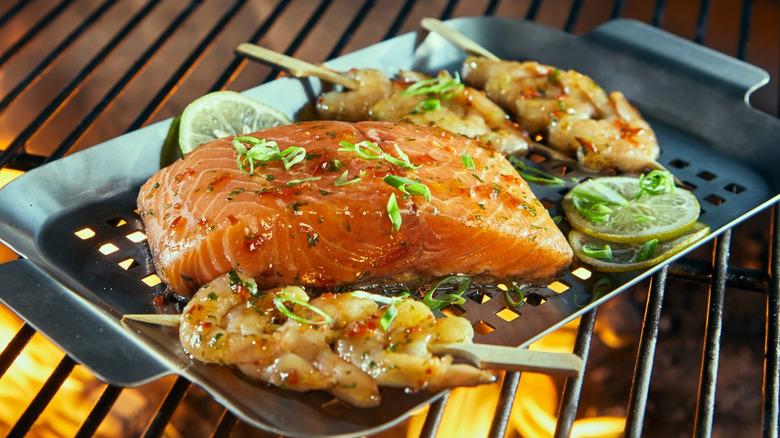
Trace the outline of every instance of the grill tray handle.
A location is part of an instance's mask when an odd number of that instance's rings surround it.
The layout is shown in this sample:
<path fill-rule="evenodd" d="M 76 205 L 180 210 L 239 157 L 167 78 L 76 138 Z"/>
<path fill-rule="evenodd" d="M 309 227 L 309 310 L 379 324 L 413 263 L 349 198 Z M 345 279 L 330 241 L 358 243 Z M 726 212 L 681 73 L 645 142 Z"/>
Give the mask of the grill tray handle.
<path fill-rule="evenodd" d="M 100 379 L 111 384 L 122 386 L 135 386 L 171 373 L 169 369 L 145 352 L 127 332 L 108 315 L 99 310 L 49 276 L 31 261 L 25 258 L 0 265 L 0 301 L 18 315 L 22 315 L 26 322 L 52 342 L 70 355 L 73 359 L 87 367 Z"/>

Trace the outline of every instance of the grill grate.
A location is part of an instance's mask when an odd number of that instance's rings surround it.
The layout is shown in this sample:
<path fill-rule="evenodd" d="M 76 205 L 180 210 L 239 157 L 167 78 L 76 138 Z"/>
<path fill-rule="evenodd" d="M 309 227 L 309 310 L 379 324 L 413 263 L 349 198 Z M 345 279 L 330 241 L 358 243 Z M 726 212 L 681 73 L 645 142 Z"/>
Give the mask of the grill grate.
<path fill-rule="evenodd" d="M 763 436 L 778 436 L 780 403 L 780 215 L 776 206 L 773 211 L 769 273 L 730 266 L 731 230 L 718 237 L 712 265 L 692 259 L 684 259 L 655 274 L 650 285 L 627 411 L 626 436 L 638 436 L 642 434 L 661 315 L 668 276 L 710 284 L 709 300 L 694 430 L 696 436 L 706 436 L 712 433 L 725 292 L 730 287 L 766 293 L 766 330 L 764 376 Z M 134 30 L 144 23 L 162 2 L 150 0 L 134 14 L 42 109 L 9 141 L 0 156 L 0 166 L 27 169 L 61 157 L 72 150 L 107 109 L 194 14 L 205 5 L 199 1 L 188 2 L 166 26 L 164 30 L 119 78 L 99 101 L 47 156 L 29 155 L 24 147 L 50 121 L 65 108 L 81 87 Z M 224 32 L 225 28 L 253 3 L 237 0 L 216 16 L 209 30 L 128 127 L 128 132 L 147 124 L 158 115 Z M 98 6 L 0 98 L 0 113 L 10 108 L 49 71 L 51 66 L 67 56 L 68 49 L 93 28 L 116 3 L 108 1 Z M 556 19 L 549 1 L 535 0 L 529 2 L 491 0 L 484 3 L 484 15 L 500 14 L 533 20 L 541 17 L 546 23 L 561 26 L 569 33 L 576 30 L 584 12 L 598 8 L 594 1 L 575 0 Z M 71 373 L 76 363 L 65 355 L 10 431 L 10 435 L 21 435 L 28 431 Z M 79 6 L 69 0 L 48 5 L 46 11 L 0 54 L 0 66 L 12 62 L 63 14 Z M 144 436 L 160 436 L 190 387 L 189 381 L 178 377 L 147 426 Z M 521 373 L 509 373 L 504 378 L 489 437 L 505 436 Z M 365 26 L 378 25 L 366 19 L 379 4 L 373 0 L 365 0 L 359 6 L 330 51 L 322 50 L 325 60 L 339 55 Z M 554 436 L 568 436 L 577 413 L 583 382 L 582 377 L 565 382 Z M 352 9 L 343 3 L 322 0 L 311 11 L 307 19 L 284 50 L 287 55 L 295 55 L 307 41 L 314 28 L 321 25 L 329 9 L 340 6 L 342 11 Z M 95 432 L 123 391 L 120 387 L 108 385 L 79 429 L 78 436 L 88 436 Z M 736 182 L 722 182 L 701 171 L 693 184 L 710 190 L 703 198 L 712 210 L 744 189 Z M 735 54 L 745 60 L 751 40 L 751 16 L 776 6 L 744 0 L 741 7 Z M 387 39 L 415 26 L 411 19 L 418 9 L 433 10 L 432 3 L 406 0 L 398 9 L 382 38 Z M 34 330 L 24 323 L 0 355 L 0 377 L 4 374 L 33 336 Z M 275 5 L 252 35 L 232 42 L 263 40 L 293 3 L 288 0 L 281 0 Z M 596 314 L 595 309 L 582 317 L 573 350 L 586 360 L 593 337 Z M 695 42 L 705 42 L 712 7 L 711 1 L 701 0 L 691 34 Z M 234 83 L 247 64 L 237 55 L 218 76 L 211 89 L 223 89 Z M 445 396 L 431 406 L 421 433 L 425 437 L 436 436 L 447 401 Z M 22 20 L 30 8 L 29 2 L 19 1 L 0 14 L 0 26 Z M 213 432 L 214 436 L 228 436 L 237 423 L 236 417 L 224 410 Z M 647 20 L 660 27 L 668 15 L 666 0 L 657 0 Z M 450 0 L 439 7 L 438 17 L 445 19 L 459 15 L 465 4 Z M 611 18 L 619 17 L 629 9 L 623 0 L 612 2 Z M 676 158 L 669 163 L 674 167 L 685 168 L 691 164 Z M 279 71 L 273 70 L 266 74 L 262 82 L 274 79 Z"/>

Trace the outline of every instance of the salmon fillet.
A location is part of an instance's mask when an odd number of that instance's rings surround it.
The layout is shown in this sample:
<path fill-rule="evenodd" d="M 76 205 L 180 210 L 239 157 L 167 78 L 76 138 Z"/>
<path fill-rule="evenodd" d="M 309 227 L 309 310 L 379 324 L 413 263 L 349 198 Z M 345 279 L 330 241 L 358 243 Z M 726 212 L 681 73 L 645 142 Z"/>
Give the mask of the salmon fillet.
<path fill-rule="evenodd" d="M 329 287 L 364 280 L 411 274 L 428 277 L 459 273 L 473 275 L 482 274 L 535 282 L 552 278 L 570 264 L 573 250 L 529 187 L 503 156 L 467 138 L 438 129 L 401 123 L 371 122 L 355 123 L 320 121 L 271 128 L 250 135 L 278 142 L 280 150 L 295 144 L 306 149 L 306 159 L 286 171 L 279 160 L 256 168 L 252 176 L 238 169 L 236 151 L 229 138 L 210 142 L 156 174 L 142 186 L 137 200 L 158 274 L 175 292 L 190 295 L 200 286 L 235 268 L 255 278 L 263 288 L 294 284 L 306 286 Z M 356 143 L 365 140 L 375 142 L 383 151 L 397 157 L 396 145 L 419 167 L 412 171 L 383 160 L 368 160 L 338 148 L 341 141 Z M 430 188 L 430 202 L 422 196 L 407 196 L 382 180 L 390 173 L 421 181 Z M 390 195 L 395 193 L 402 218 L 400 229 L 395 230 L 388 216 L 387 206 Z M 333 184 L 346 171 L 350 180 L 363 174 L 359 183 L 337 186 Z M 475 169 L 465 168 L 463 155 L 471 156 Z M 304 177 L 320 179 L 299 183 Z"/>

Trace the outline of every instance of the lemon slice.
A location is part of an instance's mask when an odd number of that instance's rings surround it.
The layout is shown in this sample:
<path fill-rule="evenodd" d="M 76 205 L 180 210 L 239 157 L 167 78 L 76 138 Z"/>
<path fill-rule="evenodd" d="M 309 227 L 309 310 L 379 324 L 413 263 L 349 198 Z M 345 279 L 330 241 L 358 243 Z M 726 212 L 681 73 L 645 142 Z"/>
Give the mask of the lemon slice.
<path fill-rule="evenodd" d="M 183 154 L 187 154 L 199 146 L 215 139 L 254 132 L 262 129 L 292 123 L 289 119 L 278 110 L 235 92 L 229 91 L 219 91 L 204 95 L 190 103 L 183 112 L 179 124 L 179 146 Z"/>
<path fill-rule="evenodd" d="M 604 177 L 587 181 L 577 186 L 564 197 L 562 205 L 570 224 L 576 229 L 588 235 L 611 242 L 630 243 L 641 243 L 653 239 L 664 241 L 673 239 L 689 231 L 695 225 L 700 213 L 700 206 L 694 194 L 678 187 L 671 192 L 658 194 L 646 194 L 635 200 L 639 190 L 639 179 L 628 177 Z M 607 203 L 609 212 L 601 221 L 595 221 L 583 216 L 575 205 L 574 194 L 574 192 L 598 192 L 615 202 Z"/>
<path fill-rule="evenodd" d="M 709 234 L 710 230 L 709 226 L 697 222 L 688 233 L 671 240 L 657 243 L 653 250 L 647 251 L 653 244 L 624 244 L 607 242 L 587 235 L 577 230 L 572 230 L 569 234 L 569 241 L 575 253 L 580 260 L 592 266 L 597 270 L 603 272 L 624 272 L 645 269 L 660 263 L 678 253 Z M 604 260 L 605 252 L 610 255 L 609 259 Z"/>

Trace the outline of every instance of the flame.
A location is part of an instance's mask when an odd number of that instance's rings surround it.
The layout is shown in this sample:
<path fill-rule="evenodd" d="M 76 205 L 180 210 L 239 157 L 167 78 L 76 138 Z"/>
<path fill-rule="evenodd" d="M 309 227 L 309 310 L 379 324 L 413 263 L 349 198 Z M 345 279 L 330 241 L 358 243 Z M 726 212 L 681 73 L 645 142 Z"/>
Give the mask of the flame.
<path fill-rule="evenodd" d="M 519 434 L 524 437 L 552 437 L 555 429 L 560 392 L 553 379 L 543 374 L 524 373 L 521 378 L 517 394 L 510 418 L 510 436 Z M 437 437 L 464 436 L 487 436 L 497 405 L 500 385 L 489 385 L 472 388 L 460 388 L 452 391 L 444 412 L 442 422 L 437 433 Z M 575 420 L 573 424 L 571 437 L 576 438 L 617 437 L 622 436 L 625 424 L 625 417 L 600 416 Z M 575 320 L 571 323 L 537 341 L 529 348 L 551 352 L 571 352 L 573 348 L 579 321 Z M 424 410 L 411 418 L 407 432 L 407 438 L 418 437 L 422 428 L 428 410 Z M 605 344 L 609 346 L 621 344 L 616 333 L 605 325 L 599 327 L 598 333 L 602 341 L 607 338 Z"/>

